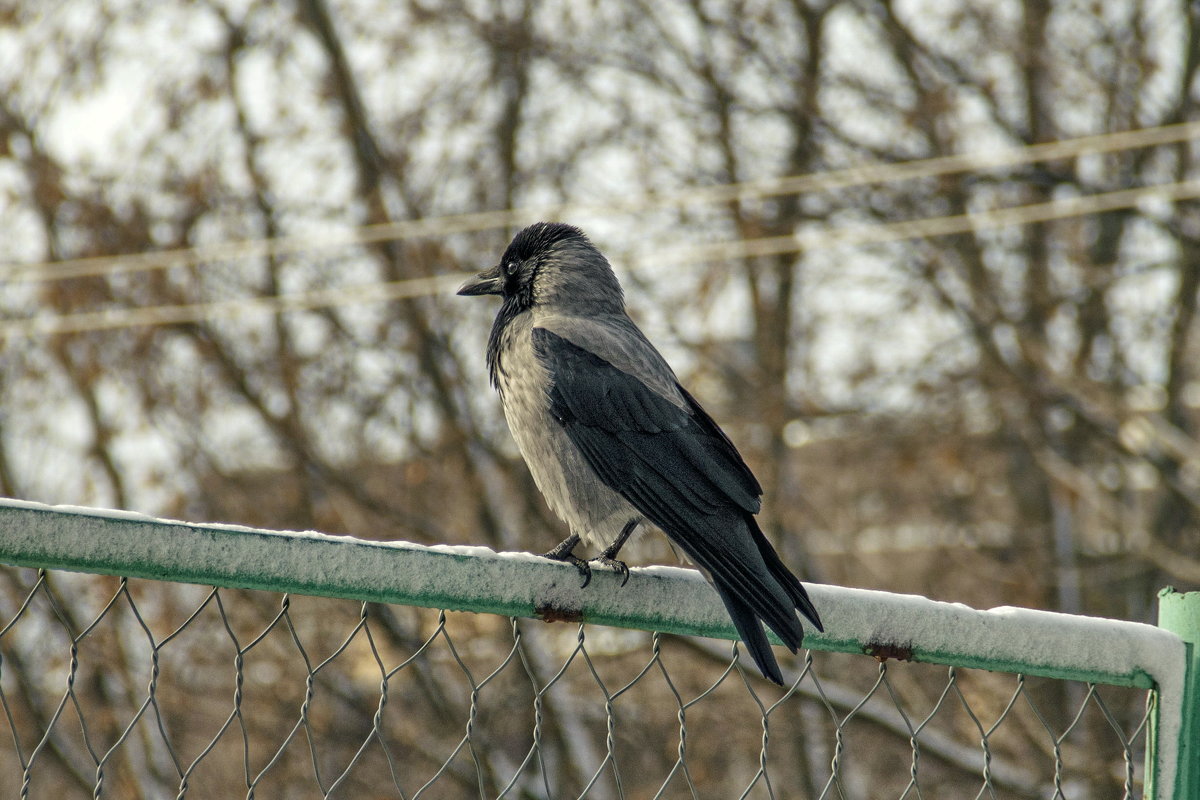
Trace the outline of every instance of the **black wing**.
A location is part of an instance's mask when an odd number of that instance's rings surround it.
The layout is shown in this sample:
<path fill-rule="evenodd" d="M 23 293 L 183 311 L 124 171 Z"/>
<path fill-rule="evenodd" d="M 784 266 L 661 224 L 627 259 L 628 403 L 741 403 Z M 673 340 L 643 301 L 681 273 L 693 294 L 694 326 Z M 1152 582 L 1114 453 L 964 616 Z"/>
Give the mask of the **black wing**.
<path fill-rule="evenodd" d="M 683 408 L 647 387 L 642 381 L 552 331 L 536 327 L 532 332 L 535 351 L 550 373 L 550 411 L 603 483 L 619 493 L 674 541 L 696 564 L 707 571 L 756 661 L 766 674 L 772 671 L 761 659 L 768 659 L 776 680 L 779 672 L 757 619 L 765 621 L 794 652 L 802 639 L 802 629 L 793 609 L 798 608 L 820 629 L 819 617 L 797 579 L 784 566 L 752 517 L 760 508 L 761 487 L 728 438 L 690 395 L 679 386 Z"/>

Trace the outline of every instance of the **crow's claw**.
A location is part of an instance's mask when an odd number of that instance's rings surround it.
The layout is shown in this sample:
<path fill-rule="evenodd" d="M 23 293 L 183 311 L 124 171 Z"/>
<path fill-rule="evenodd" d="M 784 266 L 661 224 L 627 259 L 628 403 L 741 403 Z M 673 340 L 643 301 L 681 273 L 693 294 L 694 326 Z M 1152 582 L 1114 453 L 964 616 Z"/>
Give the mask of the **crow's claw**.
<path fill-rule="evenodd" d="M 589 585 L 591 578 L 591 568 L 588 562 L 580 558 L 573 553 L 573 548 L 579 541 L 578 535 L 572 535 L 562 542 L 552 550 L 542 554 L 542 557 L 552 560 L 568 563 L 574 566 L 583 578 L 581 588 L 585 588 Z"/>
<path fill-rule="evenodd" d="M 628 565 L 624 562 L 602 554 L 590 560 L 590 563 L 601 565 L 612 569 L 622 576 L 621 587 L 625 586 L 629 580 L 630 572 Z"/>
<path fill-rule="evenodd" d="M 592 576 L 592 571 L 588 562 L 572 555 L 570 559 L 562 559 L 573 565 L 577 570 L 583 579 L 580 589 L 585 588 L 590 584 Z"/>

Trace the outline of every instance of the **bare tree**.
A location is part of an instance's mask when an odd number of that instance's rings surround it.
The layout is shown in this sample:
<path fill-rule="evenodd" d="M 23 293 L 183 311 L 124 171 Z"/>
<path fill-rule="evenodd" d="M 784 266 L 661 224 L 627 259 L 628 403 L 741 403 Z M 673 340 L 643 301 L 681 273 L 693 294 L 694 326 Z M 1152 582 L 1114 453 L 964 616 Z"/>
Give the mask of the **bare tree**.
<path fill-rule="evenodd" d="M 504 431 L 481 364 L 488 310 L 438 295 L 265 314 L 196 314 L 157 326 L 119 322 L 131 307 L 182 307 L 398 281 L 478 268 L 497 256 L 512 230 L 451 228 L 419 238 L 363 237 L 361 244 L 263 249 L 250 256 L 213 256 L 209 244 L 294 238 L 550 202 L 631 208 L 576 219 L 616 261 L 637 314 L 747 454 L 768 491 L 764 526 L 788 561 L 808 577 L 989 605 L 1006 603 L 1149 621 L 1160 584 L 1200 585 L 1197 298 L 1200 287 L 1200 210 L 1194 201 L 1146 201 L 1100 212 L 874 244 L 679 264 L 668 257 L 678 247 L 964 215 L 1196 179 L 1192 143 L 1138 147 L 1013 166 L 788 194 L 746 191 L 714 203 L 693 194 L 701 187 L 1006 148 L 1195 120 L 1200 17 L 1191 2 L 959 4 L 949 10 L 880 0 L 680 2 L 587 7 L 536 0 L 507 3 L 149 3 L 136 0 L 17 2 L 0 5 L 10 55 L 0 59 L 0 260 L 41 274 L 5 282 L 0 305 L 11 324 L 0 343 L 0 492 L 24 498 L 139 509 L 177 517 L 539 551 L 560 536 Z M 550 704 L 546 741 L 561 765 L 577 763 L 592 718 L 567 704 Z M 432 668 L 403 693 L 441 717 L 453 716 L 457 685 Z M 38 335 L 37 319 L 112 312 L 118 322 L 98 330 Z M 378 632 L 398 652 L 418 641 L 420 624 L 378 609 Z M 373 699 L 332 669 L 327 684 L 343 706 L 369 718 Z M 170 251 L 148 269 L 82 258 Z M 47 698 L 22 685 L 30 725 L 45 719 Z M 481 767 L 493 780 L 515 745 L 503 741 Z M 1049 687 L 1033 694 L 1063 711 L 1079 699 Z M 69 743 L 56 743 L 67 783 L 90 784 L 70 770 Z M 120 777 L 149 795 L 174 781 Z M 69 595 L 60 596 L 70 628 L 86 624 Z M 673 559 L 662 540 L 649 537 L 643 557 Z M 1090 777 L 1097 798 L 1112 788 L 1101 768 Z M 550 662 L 530 657 L 527 670 L 547 681 Z M 1013 735 L 1012 753 L 1034 749 L 1034 735 Z M 514 688 L 511 709 L 533 702 Z"/>

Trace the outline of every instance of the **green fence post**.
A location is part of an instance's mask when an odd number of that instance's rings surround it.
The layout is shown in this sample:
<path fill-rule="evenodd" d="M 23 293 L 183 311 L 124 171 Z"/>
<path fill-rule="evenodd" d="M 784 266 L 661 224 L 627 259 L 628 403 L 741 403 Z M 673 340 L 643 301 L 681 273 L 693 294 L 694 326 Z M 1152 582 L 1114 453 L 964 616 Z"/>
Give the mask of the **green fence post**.
<path fill-rule="evenodd" d="M 1182 696 L 1175 701 L 1180 703 L 1180 723 L 1178 732 L 1164 731 L 1159 719 L 1163 698 L 1159 697 L 1152 719 L 1148 740 L 1145 797 L 1150 800 L 1187 800 L 1200 797 L 1200 592 L 1180 593 L 1169 586 L 1159 592 L 1159 627 L 1176 634 L 1184 641 L 1186 650 L 1186 665 Z M 1158 744 L 1163 735 L 1177 736 L 1174 786 L 1158 786 Z"/>

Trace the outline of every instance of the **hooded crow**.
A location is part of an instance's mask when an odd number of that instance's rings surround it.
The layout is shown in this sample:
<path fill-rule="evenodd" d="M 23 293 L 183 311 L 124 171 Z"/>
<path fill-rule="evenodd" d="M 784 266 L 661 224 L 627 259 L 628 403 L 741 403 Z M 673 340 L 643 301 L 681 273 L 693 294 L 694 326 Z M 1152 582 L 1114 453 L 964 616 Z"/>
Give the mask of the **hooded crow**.
<path fill-rule="evenodd" d="M 625 312 L 623 292 L 607 260 L 578 227 L 542 221 L 517 233 L 498 264 L 463 284 L 458 295 L 499 295 L 503 301 L 490 333 L 486 355 L 490 378 L 500 395 L 507 422 L 538 487 L 554 512 L 569 525 L 570 536 L 545 556 L 574 564 L 588 584 L 591 567 L 573 552 L 580 540 L 602 549 L 595 562 L 615 568 L 628 577 L 628 568 L 615 556 L 643 520 L 660 528 L 714 586 L 761 673 L 780 685 L 783 679 L 763 628 L 765 622 L 794 654 L 804 634 L 797 609 L 820 631 L 824 628 L 802 584 L 785 566 L 756 523 L 762 488 L 726 435 L 682 386 L 667 363 Z"/>

